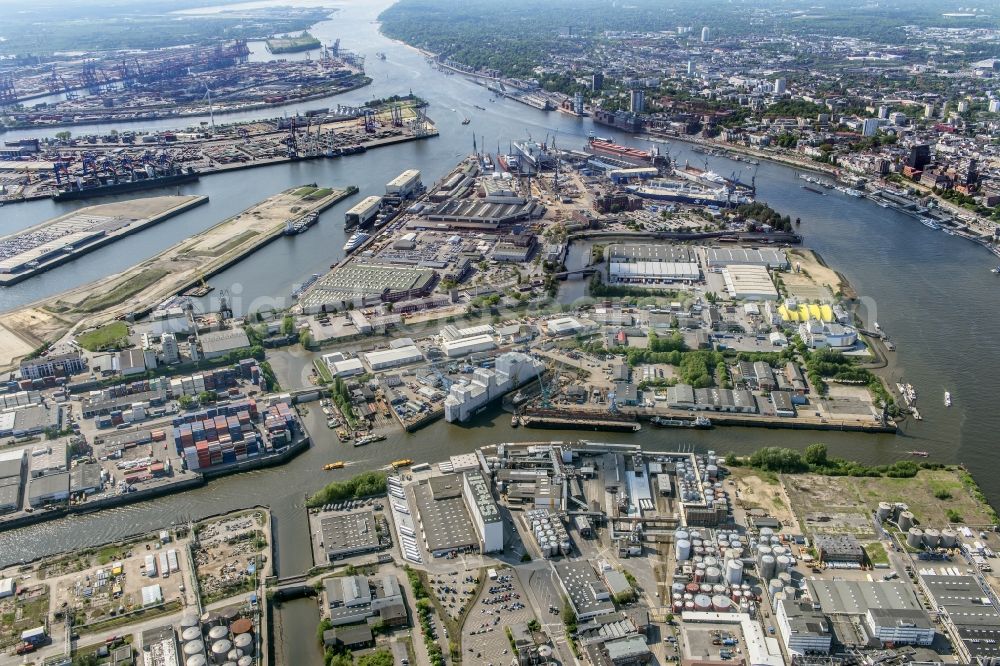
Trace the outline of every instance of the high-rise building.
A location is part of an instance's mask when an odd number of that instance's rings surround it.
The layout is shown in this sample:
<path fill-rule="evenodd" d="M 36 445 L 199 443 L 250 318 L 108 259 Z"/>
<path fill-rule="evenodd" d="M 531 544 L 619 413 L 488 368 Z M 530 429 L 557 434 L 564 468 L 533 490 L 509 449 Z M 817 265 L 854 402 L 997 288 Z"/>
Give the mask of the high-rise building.
<path fill-rule="evenodd" d="M 694 73 L 694 65 L 692 60 L 688 60 L 687 65 L 686 72 L 688 76 L 692 76 Z"/>
<path fill-rule="evenodd" d="M 863 120 L 862 132 L 863 136 L 868 137 L 875 135 L 879 126 L 879 119 L 875 118 L 867 118 Z"/>
<path fill-rule="evenodd" d="M 778 77 L 774 82 L 773 92 L 777 95 L 781 95 L 785 94 L 787 86 L 787 80 L 783 77 Z"/>
<path fill-rule="evenodd" d="M 988 109 L 990 113 L 1000 113 L 1000 99 L 991 99 L 989 103 Z"/>
<path fill-rule="evenodd" d="M 640 89 L 634 89 L 630 91 L 630 111 L 633 113 L 643 113 L 645 108 L 644 95 L 644 91 Z"/>
<path fill-rule="evenodd" d="M 592 74 L 591 81 L 591 88 L 594 92 L 599 91 L 603 88 L 603 72 L 596 72 Z"/>
<path fill-rule="evenodd" d="M 164 333 L 161 337 L 162 354 L 165 364 L 172 364 L 180 362 L 179 348 L 177 343 L 176 336 L 172 333 Z"/>
<path fill-rule="evenodd" d="M 969 102 L 966 100 L 962 100 L 957 102 L 957 109 L 958 113 L 964 113 L 968 112 L 969 108 Z"/>
<path fill-rule="evenodd" d="M 878 119 L 889 119 L 889 107 L 886 105 L 880 105 L 878 108 Z"/>
<path fill-rule="evenodd" d="M 574 96 L 573 109 L 575 114 L 583 116 L 584 111 L 584 98 L 582 92 L 577 92 Z"/>
<path fill-rule="evenodd" d="M 701 42 L 708 42 L 710 39 L 710 28 L 707 26 L 703 26 L 701 33 Z"/>
<path fill-rule="evenodd" d="M 906 165 L 914 169 L 921 170 L 930 163 L 930 148 L 928 144 L 919 144 L 911 147 L 910 152 L 906 159 Z"/>
<path fill-rule="evenodd" d="M 931 103 L 926 103 L 924 109 L 924 118 L 933 118 L 935 114 L 935 106 Z"/>

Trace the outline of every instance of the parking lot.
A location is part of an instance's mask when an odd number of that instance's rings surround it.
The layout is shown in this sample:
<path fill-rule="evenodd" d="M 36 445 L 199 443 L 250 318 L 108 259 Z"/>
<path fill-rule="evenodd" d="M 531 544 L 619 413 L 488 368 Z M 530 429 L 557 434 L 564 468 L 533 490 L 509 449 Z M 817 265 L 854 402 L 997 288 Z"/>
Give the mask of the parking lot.
<path fill-rule="evenodd" d="M 687 623 L 683 627 L 684 658 L 692 660 L 739 660 L 743 650 L 739 636 L 739 630 L 738 625 L 718 625 L 707 623 L 699 623 L 695 624 Z"/>
<path fill-rule="evenodd" d="M 471 663 L 480 664 L 499 664 L 510 662 L 510 644 L 504 628 L 515 623 L 527 623 L 535 617 L 527 603 L 527 598 L 518 578 L 511 569 L 498 569 L 496 580 L 487 580 L 479 597 L 468 615 L 463 629 L 462 644 L 464 659 Z"/>
<path fill-rule="evenodd" d="M 430 574 L 428 578 L 432 591 L 446 610 L 451 620 L 457 621 L 466 605 L 471 602 L 477 586 L 479 573 L 477 570 L 465 570 L 461 571 L 454 571 L 444 574 Z"/>

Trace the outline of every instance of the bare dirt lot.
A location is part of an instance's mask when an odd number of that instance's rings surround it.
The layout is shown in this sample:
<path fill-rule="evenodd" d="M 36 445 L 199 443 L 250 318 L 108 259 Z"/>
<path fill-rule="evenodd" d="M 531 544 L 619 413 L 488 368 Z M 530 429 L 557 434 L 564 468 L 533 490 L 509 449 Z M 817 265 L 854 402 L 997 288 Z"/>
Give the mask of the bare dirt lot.
<path fill-rule="evenodd" d="M 224 598 L 253 590 L 258 575 L 267 575 L 262 569 L 266 566 L 269 538 L 268 516 L 263 509 L 258 509 L 199 524 L 196 528 L 199 546 L 194 550 L 196 569 L 203 603 L 210 603 Z"/>
<path fill-rule="evenodd" d="M 784 525 L 792 527 L 794 531 L 799 531 L 796 518 L 790 509 L 789 500 L 777 476 L 772 474 L 761 473 L 754 470 L 742 468 L 731 468 L 731 479 L 736 482 L 737 486 L 738 499 L 746 509 L 759 508 L 766 511 Z"/>

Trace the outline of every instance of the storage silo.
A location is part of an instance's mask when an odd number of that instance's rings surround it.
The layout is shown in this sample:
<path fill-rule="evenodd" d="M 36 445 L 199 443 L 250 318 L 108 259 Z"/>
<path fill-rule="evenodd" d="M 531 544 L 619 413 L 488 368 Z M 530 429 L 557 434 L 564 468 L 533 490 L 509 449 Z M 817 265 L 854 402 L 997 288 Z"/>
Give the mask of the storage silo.
<path fill-rule="evenodd" d="M 684 610 L 687 611 L 694 611 L 695 609 L 695 605 L 693 601 L 686 601 L 684 604 Z"/>
<path fill-rule="evenodd" d="M 722 572 L 718 567 L 713 566 L 706 568 L 705 577 L 706 582 L 711 583 L 717 583 L 721 580 Z"/>
<path fill-rule="evenodd" d="M 207 661 L 206 657 L 202 654 L 196 654 L 187 657 L 185 661 L 185 666 L 207 666 Z"/>
<path fill-rule="evenodd" d="M 237 648 L 232 648 L 227 655 L 227 660 L 234 663 L 238 661 L 243 655 L 243 651 Z"/>
<path fill-rule="evenodd" d="M 253 666 L 254 662 L 253 658 L 249 656 L 242 656 L 237 663 L 237 666 Z"/>
<path fill-rule="evenodd" d="M 224 626 L 220 625 L 212 627 L 209 631 L 208 636 L 211 643 L 228 638 L 228 628 Z"/>
<path fill-rule="evenodd" d="M 940 540 L 940 531 L 933 528 L 927 528 L 924 532 L 923 542 L 929 548 L 937 548 Z"/>
<path fill-rule="evenodd" d="M 785 599 L 790 601 L 795 600 L 798 592 L 797 588 L 793 586 L 785 586 L 783 589 Z"/>
<path fill-rule="evenodd" d="M 181 639 L 184 644 L 195 640 L 201 640 L 202 634 L 200 628 L 197 626 L 189 626 L 181 630 Z"/>
<path fill-rule="evenodd" d="M 907 537 L 906 539 L 907 545 L 913 548 L 920 548 L 923 544 L 923 532 L 921 529 L 914 527 L 910 527 L 907 533 Z"/>
<path fill-rule="evenodd" d="M 724 613 L 732 612 L 733 606 L 732 601 L 726 596 L 720 594 L 712 597 L 712 608 L 715 612 Z"/>
<path fill-rule="evenodd" d="M 698 594 L 694 600 L 694 610 L 701 612 L 708 612 L 712 610 L 712 598 L 705 594 Z"/>
<path fill-rule="evenodd" d="M 761 544 L 757 546 L 757 553 L 758 557 L 762 557 L 766 555 L 773 555 L 772 548 L 768 545 Z"/>
<path fill-rule="evenodd" d="M 685 584 L 678 582 L 674 582 L 671 587 L 672 593 L 683 593 L 685 589 Z"/>
<path fill-rule="evenodd" d="M 675 556 L 678 561 L 684 561 L 689 559 L 691 554 L 691 543 L 687 540 L 678 540 L 675 545 Z"/>
<path fill-rule="evenodd" d="M 776 558 L 776 570 L 780 572 L 787 572 L 792 566 L 792 559 L 786 555 L 781 555 Z"/>
<path fill-rule="evenodd" d="M 906 532 L 915 525 L 915 518 L 911 511 L 905 511 L 901 512 L 897 521 L 897 525 L 901 531 Z"/>
<path fill-rule="evenodd" d="M 762 579 L 769 580 L 775 576 L 776 568 L 776 559 L 771 555 L 765 555 L 760 560 L 760 573 Z"/>
<path fill-rule="evenodd" d="M 762 527 L 759 532 L 761 540 L 768 538 L 773 535 L 773 529 L 766 527 Z"/>
<path fill-rule="evenodd" d="M 243 654 L 248 656 L 253 654 L 255 649 L 253 637 L 250 633 L 243 633 L 235 636 L 233 643 L 236 648 L 242 650 Z"/>
<path fill-rule="evenodd" d="M 700 592 L 701 594 L 710 596 L 712 593 L 713 585 L 709 583 L 702 583 L 700 586 Z"/>
<path fill-rule="evenodd" d="M 891 515 L 892 511 L 892 505 L 888 502 L 880 502 L 877 509 L 876 515 L 879 522 L 883 522 Z"/>
<path fill-rule="evenodd" d="M 190 611 L 183 614 L 180 625 L 182 630 L 191 627 L 196 627 L 200 624 L 197 612 L 193 611 Z"/>
<path fill-rule="evenodd" d="M 190 656 L 198 654 L 204 654 L 205 648 L 204 643 L 200 640 L 193 640 L 183 645 L 183 652 L 185 656 Z"/>
<path fill-rule="evenodd" d="M 769 594 L 773 596 L 775 594 L 781 592 L 784 586 L 781 580 L 776 578 L 769 579 L 768 588 Z"/>
<path fill-rule="evenodd" d="M 776 557 L 786 555 L 788 551 L 785 547 L 779 545 L 772 547 L 772 553 L 770 553 Z"/>
<path fill-rule="evenodd" d="M 739 585 L 742 580 L 743 570 L 742 561 L 733 559 L 726 564 L 726 581 L 731 585 Z"/>
<path fill-rule="evenodd" d="M 953 548 L 957 545 L 958 533 L 954 530 L 950 528 L 946 528 L 940 531 L 940 546 L 947 548 Z"/>
<path fill-rule="evenodd" d="M 719 563 L 718 558 L 714 556 L 707 556 L 704 561 L 706 567 L 718 567 Z"/>
<path fill-rule="evenodd" d="M 677 530 L 675 533 L 675 538 L 677 541 L 684 540 L 690 540 L 690 533 L 685 530 Z"/>
<path fill-rule="evenodd" d="M 232 643 L 226 639 L 222 639 L 212 644 L 211 651 L 212 661 L 217 664 L 222 664 L 227 660 L 227 656 L 232 647 Z"/>

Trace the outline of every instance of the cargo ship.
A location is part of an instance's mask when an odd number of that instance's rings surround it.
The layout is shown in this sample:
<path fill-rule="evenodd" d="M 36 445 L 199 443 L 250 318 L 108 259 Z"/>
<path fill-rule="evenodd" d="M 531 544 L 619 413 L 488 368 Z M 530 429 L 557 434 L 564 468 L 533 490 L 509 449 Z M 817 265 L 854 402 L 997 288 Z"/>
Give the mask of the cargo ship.
<path fill-rule="evenodd" d="M 597 137 L 591 137 L 588 144 L 590 150 L 596 153 L 635 161 L 646 162 L 651 162 L 654 156 L 651 151 L 644 151 L 613 143 L 607 140 Z"/>
<path fill-rule="evenodd" d="M 654 416 L 650 421 L 653 426 L 661 428 L 676 427 L 706 429 L 711 428 L 712 424 L 711 420 L 703 416 L 699 416 L 693 420 L 672 418 L 666 418 Z"/>
<path fill-rule="evenodd" d="M 121 194 L 150 189 L 167 187 L 199 181 L 200 174 L 192 168 L 176 168 L 162 174 L 158 173 L 151 165 L 144 170 L 137 170 L 127 178 L 118 174 L 106 175 L 98 175 L 89 180 L 81 178 L 72 179 L 59 189 L 52 199 L 56 201 L 67 201 Z"/>

